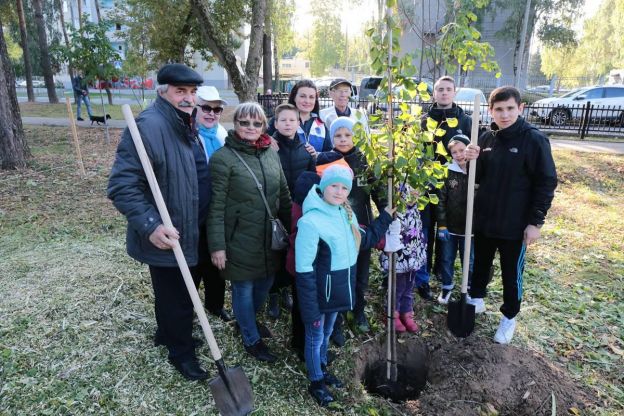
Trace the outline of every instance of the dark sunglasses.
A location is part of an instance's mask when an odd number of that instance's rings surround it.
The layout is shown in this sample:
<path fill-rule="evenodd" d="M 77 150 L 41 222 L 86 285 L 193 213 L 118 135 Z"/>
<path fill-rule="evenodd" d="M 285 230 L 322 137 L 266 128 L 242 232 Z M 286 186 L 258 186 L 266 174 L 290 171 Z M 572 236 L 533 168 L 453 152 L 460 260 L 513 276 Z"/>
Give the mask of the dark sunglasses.
<path fill-rule="evenodd" d="M 222 113 L 224 109 L 221 107 L 212 107 L 208 105 L 200 105 L 202 106 L 198 106 L 202 109 L 203 112 L 208 113 L 212 112 L 215 114 L 220 114 Z"/>
<path fill-rule="evenodd" d="M 253 127 L 258 128 L 264 127 L 262 122 L 258 122 L 256 121 L 252 122 L 248 120 L 237 120 L 238 124 L 242 127 L 249 127 L 251 123 L 252 125 L 253 123 Z"/>

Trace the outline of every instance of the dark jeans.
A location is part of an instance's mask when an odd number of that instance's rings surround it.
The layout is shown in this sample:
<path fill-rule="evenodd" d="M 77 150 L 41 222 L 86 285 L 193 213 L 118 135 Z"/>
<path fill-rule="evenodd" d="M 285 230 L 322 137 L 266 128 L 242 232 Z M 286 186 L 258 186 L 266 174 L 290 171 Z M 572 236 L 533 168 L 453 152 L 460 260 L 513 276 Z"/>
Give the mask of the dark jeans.
<path fill-rule="evenodd" d="M 149 266 L 155 299 L 155 311 L 157 326 L 156 337 L 167 346 L 169 359 L 180 362 L 196 357 L 192 338 L 193 306 L 181 273 L 179 267 L 163 267 Z M 199 276 L 193 275 L 196 286 L 199 281 Z"/>
<path fill-rule="evenodd" d="M 296 285 L 293 283 L 291 286 L 292 291 L 293 305 L 291 312 L 291 317 L 292 321 L 291 332 L 292 337 L 291 342 L 291 347 L 300 350 L 304 350 L 305 342 L 305 327 L 301 318 L 297 292 Z"/>
<path fill-rule="evenodd" d="M 514 318 L 520 310 L 523 287 L 523 275 L 525 260 L 526 246 L 522 240 L 508 240 L 491 238 L 475 233 L 474 270 L 470 293 L 471 298 L 484 298 L 487 292 L 486 288 L 490 278 L 490 273 L 496 251 L 499 250 L 501 271 L 503 284 L 503 304 L 499 310 L 509 319 Z"/>
<path fill-rule="evenodd" d="M 239 325 L 244 346 L 252 346 L 260 340 L 256 322 L 256 315 L 263 305 L 267 297 L 274 279 L 272 276 L 263 279 L 259 279 L 243 281 L 231 281 L 232 293 L 232 306 L 235 317 Z"/>
<path fill-rule="evenodd" d="M 449 234 L 448 239 L 446 241 L 438 239 L 437 243 L 441 248 L 442 256 L 440 266 L 442 285 L 442 289 L 453 289 L 454 286 L 453 281 L 455 260 L 458 252 L 463 265 L 464 244 L 465 240 L 464 236 Z M 474 244 L 471 244 L 469 270 L 469 275 L 468 286 L 471 286 L 471 282 L 473 270 L 474 258 Z"/>
<path fill-rule="evenodd" d="M 76 114 L 77 118 L 81 118 L 81 106 L 82 102 L 84 102 L 87 109 L 87 110 L 89 117 L 92 117 L 93 115 L 92 109 L 89 97 L 88 95 L 81 95 L 75 94 L 75 99 L 77 107 L 77 111 Z"/>
<path fill-rule="evenodd" d="M 364 312 L 365 307 L 367 303 L 365 297 L 368 291 L 369 281 L 369 274 L 371 254 L 371 249 L 361 250 L 358 255 L 356 269 L 356 282 L 355 291 L 356 297 L 353 312 L 356 317 L 362 315 Z"/>
<path fill-rule="evenodd" d="M 323 314 L 320 320 L 309 324 L 305 324 L 305 348 L 304 353 L 306 366 L 308 374 L 309 381 L 318 381 L 324 378 L 322 367 L 327 365 L 327 353 L 329 340 L 337 314 L 337 312 Z"/>

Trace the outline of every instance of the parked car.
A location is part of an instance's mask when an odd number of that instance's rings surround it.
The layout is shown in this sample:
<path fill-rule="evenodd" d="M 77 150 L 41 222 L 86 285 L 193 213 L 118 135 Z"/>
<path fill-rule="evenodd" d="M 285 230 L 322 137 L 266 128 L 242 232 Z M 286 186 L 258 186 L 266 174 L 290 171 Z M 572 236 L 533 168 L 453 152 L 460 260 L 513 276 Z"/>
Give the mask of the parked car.
<path fill-rule="evenodd" d="M 393 96 L 396 100 L 392 105 L 395 114 L 400 111 L 400 104 L 404 102 L 412 104 L 419 104 L 423 105 L 423 112 L 428 109 L 428 105 L 431 101 L 431 98 L 424 103 L 420 102 L 418 96 L 413 100 L 406 99 L 403 95 L 405 90 L 405 86 L 395 86 L 393 89 Z M 368 103 L 367 108 L 368 113 L 375 113 L 378 109 L 385 113 L 388 111 L 386 100 L 387 96 L 385 92 L 378 89 L 375 93 L 372 100 Z M 431 97 L 433 93 L 433 86 L 431 82 L 427 80 L 423 80 L 427 85 L 427 91 Z M 418 86 L 421 80 L 414 80 Z"/>
<path fill-rule="evenodd" d="M 530 114 L 537 117 L 542 121 L 550 124 L 554 126 L 563 126 L 574 120 L 578 120 L 582 118 L 585 105 L 589 102 L 593 105 L 592 119 L 596 120 L 617 122 L 620 125 L 624 126 L 624 85 L 611 85 L 607 86 L 598 86 L 579 88 L 572 91 L 560 97 L 556 97 L 539 100 L 532 104 Z"/>
<path fill-rule="evenodd" d="M 378 76 L 370 76 L 362 79 L 360 83 L 359 92 L 359 100 L 368 100 L 375 95 L 382 80 L 382 77 Z"/>
<path fill-rule="evenodd" d="M 481 125 L 489 125 L 492 121 L 491 116 L 487 110 L 487 100 L 484 93 L 481 90 L 472 88 L 461 87 L 456 90 L 454 101 L 457 105 L 463 109 L 466 115 L 472 116 L 475 96 L 479 94 L 481 103 L 479 116 Z M 470 134 L 470 132 L 464 132 L 464 134 Z"/>
<path fill-rule="evenodd" d="M 34 79 L 32 80 L 33 88 L 45 88 L 45 82 L 42 80 L 38 79 Z M 21 81 L 17 82 L 17 87 L 21 87 L 25 88 L 27 87 L 27 83 L 26 80 L 19 80 Z"/>

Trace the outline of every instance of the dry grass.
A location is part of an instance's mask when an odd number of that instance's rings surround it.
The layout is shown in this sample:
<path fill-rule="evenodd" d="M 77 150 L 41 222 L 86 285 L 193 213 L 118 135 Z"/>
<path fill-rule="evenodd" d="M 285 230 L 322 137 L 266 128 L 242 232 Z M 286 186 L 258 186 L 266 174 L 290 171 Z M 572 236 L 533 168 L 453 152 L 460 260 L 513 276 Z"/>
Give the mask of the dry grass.
<path fill-rule="evenodd" d="M 78 177 L 67 128 L 31 127 L 26 132 L 35 157 L 27 170 L 0 173 L 0 414 L 216 414 L 207 384 L 185 382 L 167 362 L 164 349 L 151 346 L 154 329 L 152 294 L 147 268 L 129 259 L 125 252 L 125 222 L 105 198 L 105 187 L 119 131 L 112 131 L 113 143 L 107 148 L 102 131 L 82 128 L 80 134 L 87 173 L 85 180 Z M 624 157 L 556 152 L 556 158 L 562 180 L 551 215 L 543 231 L 544 238 L 530 253 L 526 281 L 526 295 L 516 343 L 541 352 L 568 369 L 573 377 L 596 392 L 603 405 L 596 414 L 615 415 L 624 411 L 623 375 L 624 267 L 624 220 L 620 217 L 624 201 L 622 189 Z M 258 364 L 245 354 L 232 327 L 211 319 L 228 364 L 240 363 L 253 383 L 258 415 L 325 415 L 307 395 L 304 368 L 287 348 L 288 326 L 284 319 L 269 325 L 278 336 L 268 343 L 283 358 L 275 365 Z M 354 355 L 365 338 L 350 341 L 336 362 L 334 371 L 348 381 L 347 389 L 339 395 L 344 414 L 394 414 L 404 410 L 367 394 L 352 376 Z M 427 316 L 445 312 L 441 307 L 428 305 L 420 318 L 424 328 L 423 336 L 433 339 L 442 328 L 434 328 Z M 478 323 L 477 333 L 489 335 L 498 323 L 494 313 Z M 492 288 L 491 309 L 500 301 L 500 285 L 497 278 Z M 201 361 L 214 373 L 206 345 L 199 350 Z M 372 295 L 370 310 L 380 310 L 379 295 Z M 383 327 L 375 317 L 371 325 L 380 333 Z M 375 292 L 379 279 L 373 279 L 372 286 Z"/>

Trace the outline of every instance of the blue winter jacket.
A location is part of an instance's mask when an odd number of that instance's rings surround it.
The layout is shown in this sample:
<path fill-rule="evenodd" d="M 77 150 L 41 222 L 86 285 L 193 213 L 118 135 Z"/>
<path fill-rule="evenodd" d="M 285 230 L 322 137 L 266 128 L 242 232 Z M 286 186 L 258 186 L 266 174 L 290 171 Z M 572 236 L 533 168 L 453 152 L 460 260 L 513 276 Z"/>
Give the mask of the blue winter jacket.
<path fill-rule="evenodd" d="M 355 298 L 356 264 L 358 253 L 350 224 L 359 224 L 354 213 L 350 223 L 344 207 L 327 204 L 323 199 L 318 185 L 314 185 L 310 190 L 303 204 L 303 215 L 297 224 L 298 230 L 295 245 L 296 284 L 301 316 L 304 323 L 311 323 L 320 319 L 322 314 L 353 309 Z M 362 236 L 360 249 L 372 248 L 385 233 L 393 218 L 383 210 L 381 215 L 369 225 L 366 231 L 359 229 Z"/>

